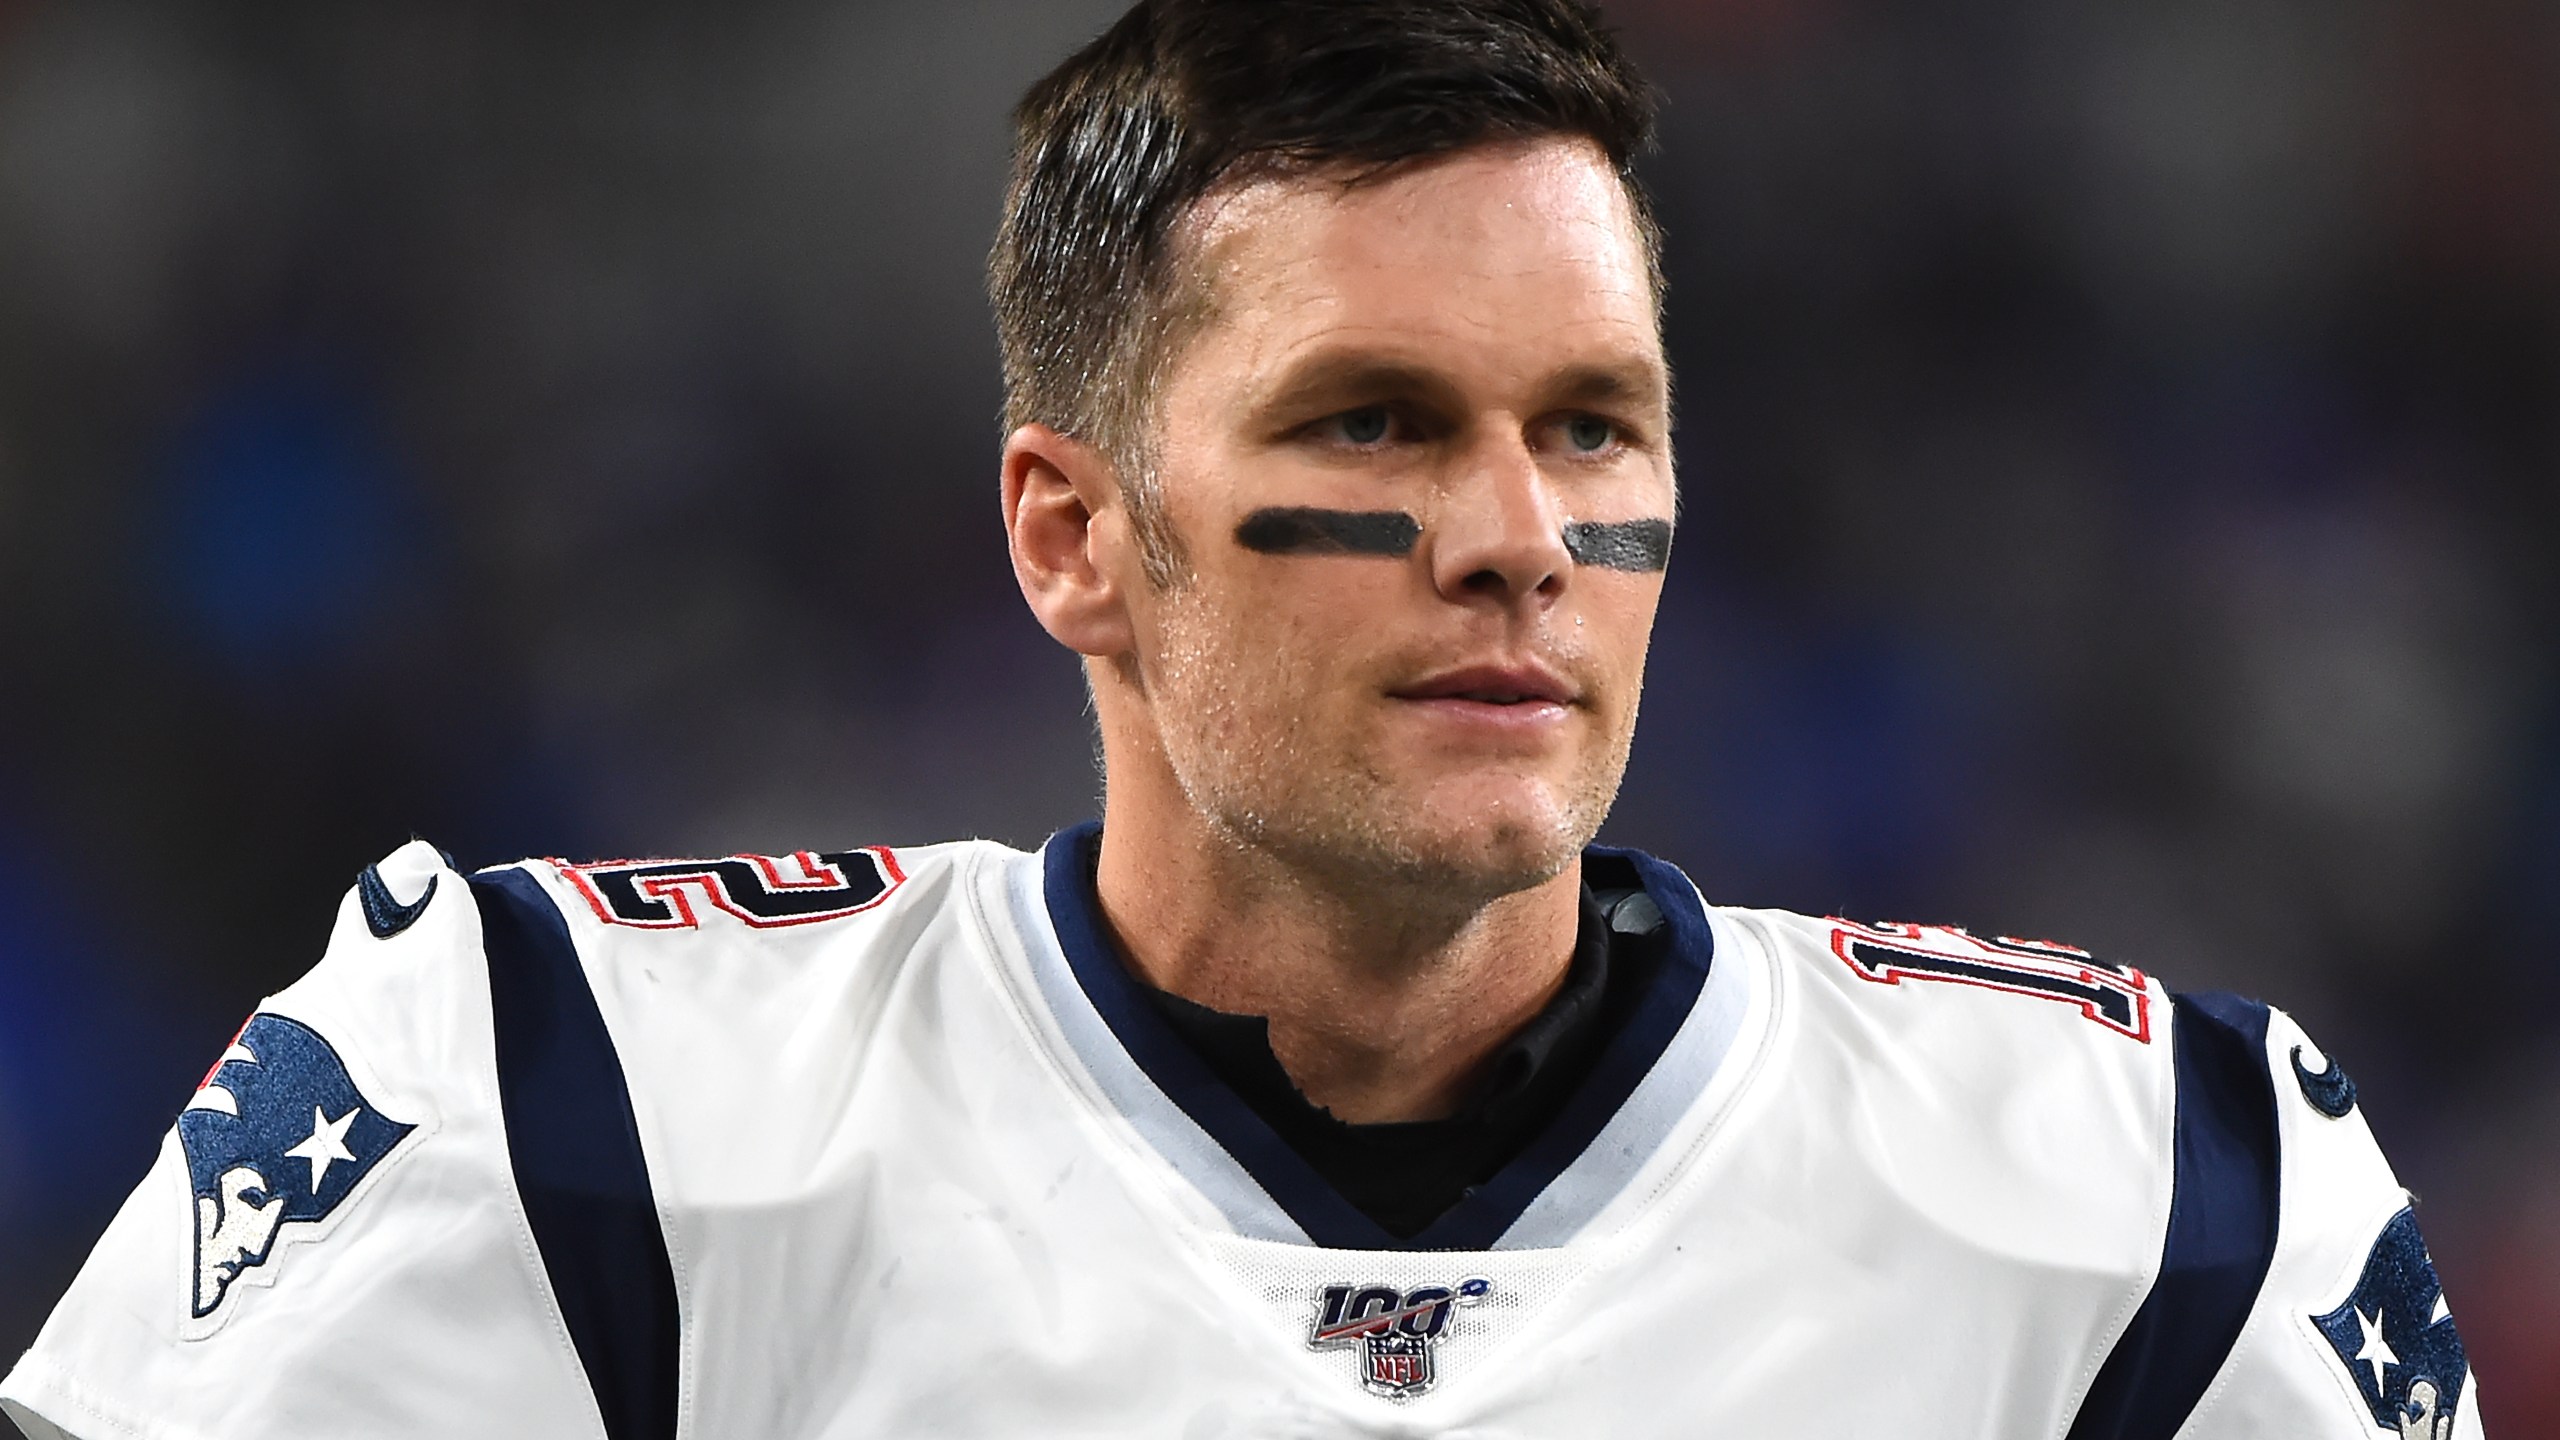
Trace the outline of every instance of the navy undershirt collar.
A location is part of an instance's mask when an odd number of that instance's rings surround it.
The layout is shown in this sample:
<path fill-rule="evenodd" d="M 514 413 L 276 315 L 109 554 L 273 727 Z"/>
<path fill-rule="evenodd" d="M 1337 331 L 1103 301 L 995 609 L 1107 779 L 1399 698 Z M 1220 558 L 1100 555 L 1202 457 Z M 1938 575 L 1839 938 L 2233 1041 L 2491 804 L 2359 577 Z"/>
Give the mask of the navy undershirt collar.
<path fill-rule="evenodd" d="M 1713 942 L 1694 890 L 1673 867 L 1637 852 L 1594 846 L 1584 856 L 1587 883 L 1641 888 L 1665 919 L 1639 982 L 1618 1000 L 1577 1084 L 1550 1102 L 1552 1113 L 1504 1146 L 1518 1151 L 1453 1204 L 1408 1235 L 1397 1235 L 1335 1187 L 1205 1057 L 1167 1016 L 1156 992 L 1128 973 L 1101 917 L 1091 883 L 1101 826 L 1092 822 L 1053 835 L 1044 852 L 1044 897 L 1066 959 L 1084 993 L 1132 1059 L 1282 1207 L 1314 1243 L 1336 1249 L 1489 1249 L 1619 1110 L 1686 1020 L 1706 977 Z M 1216 1017 L 1259 1027 L 1258 1018 Z M 1567 1034 L 1576 1028 L 1568 1020 L 1552 1028 Z"/>
<path fill-rule="evenodd" d="M 1659 924 L 1652 934 L 1620 936 L 1615 957 L 1608 920 L 1586 884 L 1573 959 L 1557 995 L 1491 1055 L 1467 1101 L 1446 1118 L 1390 1123 L 1347 1124 L 1305 1099 L 1272 1052 L 1266 1017 L 1217 1011 L 1138 981 L 1142 992 L 1224 1081 L 1345 1199 L 1397 1237 L 1416 1235 L 1522 1150 L 1578 1086 L 1607 1035 L 1632 1009 L 1658 957 Z"/>

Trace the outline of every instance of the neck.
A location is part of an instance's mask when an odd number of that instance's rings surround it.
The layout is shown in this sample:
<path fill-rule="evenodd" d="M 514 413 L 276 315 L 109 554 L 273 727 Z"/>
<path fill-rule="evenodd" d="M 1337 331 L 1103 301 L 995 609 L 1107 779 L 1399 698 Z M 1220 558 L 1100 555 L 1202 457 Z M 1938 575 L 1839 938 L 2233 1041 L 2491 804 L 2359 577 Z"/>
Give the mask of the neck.
<path fill-rule="evenodd" d="M 1218 833 L 1188 805 L 1126 804 L 1117 784 L 1107 805 L 1098 879 L 1101 907 L 1134 971 L 1150 984 L 1216 1010 L 1267 1017 L 1272 1051 L 1306 1099 L 1350 1123 L 1439 1119 L 1462 1105 L 1485 1059 L 1552 999 L 1570 968 L 1579 917 L 1580 863 L 1530 889 L 1457 906 L 1292 865 L 1270 851 Z"/>

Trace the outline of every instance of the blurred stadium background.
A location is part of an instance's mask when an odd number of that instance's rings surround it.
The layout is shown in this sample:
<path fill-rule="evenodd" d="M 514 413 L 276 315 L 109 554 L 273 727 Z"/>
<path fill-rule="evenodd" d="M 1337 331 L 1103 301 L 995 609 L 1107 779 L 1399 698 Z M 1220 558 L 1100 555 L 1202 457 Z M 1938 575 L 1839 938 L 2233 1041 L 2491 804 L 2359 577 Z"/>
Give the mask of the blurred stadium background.
<path fill-rule="evenodd" d="M 478 5 L 19 4 L 0 3 L 0 1358 L 26 1342 L 238 1017 L 312 961 L 355 870 L 417 831 L 474 865 L 531 853 L 693 853 L 992 835 L 1029 845 L 1095 802 L 1076 671 L 1024 614 L 1005 565 L 994 511 L 996 370 L 979 288 L 1012 98 L 1120 0 L 765 1 L 696 11 Z M 2502 1436 L 2560 1435 L 2560 950 L 2548 932 L 2560 884 L 2560 9 L 2530 0 L 1955 0 L 1622 0 L 1611 9 L 1669 98 L 1660 157 L 1687 505 L 1632 776 L 1611 836 L 1676 858 L 1718 899 L 2071 938 L 2171 978 L 2278 998 L 2347 1062 L 2425 1220 Z"/>

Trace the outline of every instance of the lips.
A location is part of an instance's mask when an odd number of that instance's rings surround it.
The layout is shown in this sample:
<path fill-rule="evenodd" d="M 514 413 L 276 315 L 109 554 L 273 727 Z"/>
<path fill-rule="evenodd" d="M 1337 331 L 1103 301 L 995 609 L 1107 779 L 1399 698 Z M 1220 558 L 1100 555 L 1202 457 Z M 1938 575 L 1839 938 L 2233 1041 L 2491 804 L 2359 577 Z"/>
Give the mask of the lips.
<path fill-rule="evenodd" d="M 1398 699 L 1421 701 L 1460 701 L 1507 707 L 1529 705 L 1566 706 L 1578 699 L 1576 688 L 1541 665 L 1509 665 L 1472 666 L 1441 673 L 1391 692 Z"/>

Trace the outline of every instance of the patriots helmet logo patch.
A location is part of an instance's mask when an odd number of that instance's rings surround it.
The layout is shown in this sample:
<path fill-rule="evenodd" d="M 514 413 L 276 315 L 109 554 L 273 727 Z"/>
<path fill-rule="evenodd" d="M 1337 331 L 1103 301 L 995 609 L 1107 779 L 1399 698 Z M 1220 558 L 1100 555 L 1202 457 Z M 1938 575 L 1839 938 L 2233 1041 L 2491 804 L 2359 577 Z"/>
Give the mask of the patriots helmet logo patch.
<path fill-rule="evenodd" d="M 191 1315 L 200 1321 L 214 1313 L 244 1273 L 270 1263 L 282 1227 L 324 1221 L 416 1126 L 383 1116 L 357 1089 L 340 1057 L 321 1035 L 295 1020 L 264 1012 L 252 1016 L 204 1079 L 177 1122 L 193 1195 L 195 1235 Z"/>
<path fill-rule="evenodd" d="M 1363 1386 L 1372 1393 L 1397 1400 L 1427 1392 L 1436 1381 L 1434 1346 L 1450 1325 L 1456 1307 L 1477 1305 L 1492 1288 L 1484 1278 L 1468 1278 L 1455 1285 L 1427 1285 L 1407 1291 L 1391 1285 L 1328 1285 L 1323 1288 L 1307 1341 L 1312 1350 L 1357 1349 Z"/>
<path fill-rule="evenodd" d="M 2447 1440 L 2468 1372 L 2464 1349 L 2412 1211 L 2404 1207 L 2383 1228 L 2368 1255 L 2355 1287 L 2338 1308 L 2309 1318 L 2348 1368 L 2377 1428 L 2409 1440 Z"/>

